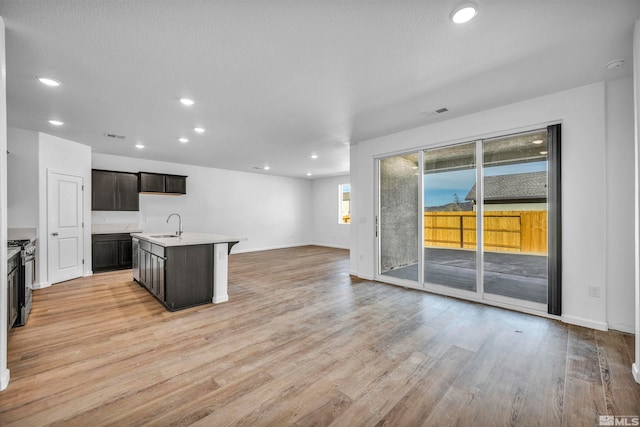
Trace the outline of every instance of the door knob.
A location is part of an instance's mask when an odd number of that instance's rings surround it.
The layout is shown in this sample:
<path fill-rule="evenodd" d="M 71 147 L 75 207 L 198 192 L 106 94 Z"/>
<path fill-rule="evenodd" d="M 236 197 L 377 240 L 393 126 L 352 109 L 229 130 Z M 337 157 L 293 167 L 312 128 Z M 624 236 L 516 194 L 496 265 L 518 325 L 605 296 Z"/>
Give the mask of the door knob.
<path fill-rule="evenodd" d="M 54 232 L 53 231 L 52 236 L 58 236 L 58 232 Z"/>

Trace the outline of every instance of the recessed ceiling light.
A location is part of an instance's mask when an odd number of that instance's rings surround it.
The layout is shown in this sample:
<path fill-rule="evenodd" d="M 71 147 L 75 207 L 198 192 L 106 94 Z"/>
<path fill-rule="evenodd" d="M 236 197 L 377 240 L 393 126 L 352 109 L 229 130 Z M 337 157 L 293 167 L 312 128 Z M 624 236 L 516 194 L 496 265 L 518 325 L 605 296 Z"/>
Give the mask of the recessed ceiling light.
<path fill-rule="evenodd" d="M 43 78 L 39 78 L 39 81 L 44 84 L 48 86 L 55 87 L 60 86 L 60 82 L 57 81 L 52 79 L 41 77 Z"/>
<path fill-rule="evenodd" d="M 183 143 L 187 143 L 189 140 L 186 138 L 179 138 L 179 140 L 178 138 L 179 142 Z"/>
<path fill-rule="evenodd" d="M 548 153 L 548 151 L 540 151 L 540 154 L 543 155 L 547 155 Z"/>
<path fill-rule="evenodd" d="M 143 149 L 145 146 L 142 144 L 136 144 L 135 147 L 139 149 Z"/>
<path fill-rule="evenodd" d="M 540 144 L 544 143 L 544 141 L 540 139 L 535 140 L 531 141 L 532 143 L 536 145 L 540 145 Z"/>
<path fill-rule="evenodd" d="M 56 126 L 60 126 L 64 124 L 62 121 L 54 120 L 49 120 L 49 123 Z"/>
<path fill-rule="evenodd" d="M 605 65 L 605 67 L 608 71 L 612 71 L 620 68 L 623 66 L 625 61 L 621 59 L 619 59 L 611 61 Z"/>
<path fill-rule="evenodd" d="M 266 165 L 262 168 L 265 170 L 269 170 L 270 168 L 270 166 Z"/>
<path fill-rule="evenodd" d="M 313 174 L 311 172 L 306 172 L 308 173 L 305 175 L 310 176 Z"/>
<path fill-rule="evenodd" d="M 450 18 L 454 23 L 459 24 L 465 23 L 470 21 L 476 16 L 478 12 L 478 8 L 477 4 L 473 3 L 463 3 L 456 7 L 451 14 Z"/>
<path fill-rule="evenodd" d="M 200 127 L 195 127 L 194 130 L 195 132 L 200 133 L 204 133 L 205 131 L 205 129 Z"/>
<path fill-rule="evenodd" d="M 313 159 L 317 159 L 318 157 L 318 155 L 314 153 L 310 156 L 312 160 Z"/>
<path fill-rule="evenodd" d="M 190 106 L 194 104 L 194 101 L 190 99 L 186 98 L 182 98 L 181 97 L 180 102 L 185 105 Z"/>

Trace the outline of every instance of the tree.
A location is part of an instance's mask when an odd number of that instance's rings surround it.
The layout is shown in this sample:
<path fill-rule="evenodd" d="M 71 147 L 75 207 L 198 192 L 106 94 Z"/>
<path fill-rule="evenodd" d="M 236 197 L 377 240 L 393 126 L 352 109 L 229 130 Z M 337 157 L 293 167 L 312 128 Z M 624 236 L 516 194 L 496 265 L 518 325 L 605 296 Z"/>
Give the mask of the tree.
<path fill-rule="evenodd" d="M 453 194 L 454 199 L 454 203 L 453 210 L 456 211 L 461 211 L 460 200 L 459 196 L 456 193 Z"/>

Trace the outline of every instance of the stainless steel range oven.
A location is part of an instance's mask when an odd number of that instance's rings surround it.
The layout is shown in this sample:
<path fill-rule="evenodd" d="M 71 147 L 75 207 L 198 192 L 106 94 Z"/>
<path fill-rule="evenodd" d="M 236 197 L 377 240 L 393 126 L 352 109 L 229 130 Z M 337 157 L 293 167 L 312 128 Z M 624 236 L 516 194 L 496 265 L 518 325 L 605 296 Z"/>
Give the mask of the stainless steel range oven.
<path fill-rule="evenodd" d="M 8 247 L 21 247 L 21 262 L 19 292 L 19 301 L 18 318 L 13 326 L 23 326 L 27 321 L 32 305 L 32 292 L 35 279 L 36 244 L 34 240 L 25 239 L 23 240 L 8 240 Z"/>

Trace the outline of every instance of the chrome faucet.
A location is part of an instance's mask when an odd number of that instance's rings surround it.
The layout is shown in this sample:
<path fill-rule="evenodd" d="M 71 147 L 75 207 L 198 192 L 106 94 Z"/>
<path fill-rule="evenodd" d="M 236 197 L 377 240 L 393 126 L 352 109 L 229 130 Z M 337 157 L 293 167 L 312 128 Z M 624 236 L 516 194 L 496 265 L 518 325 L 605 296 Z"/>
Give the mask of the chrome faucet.
<path fill-rule="evenodd" d="M 176 235 L 180 236 L 183 234 L 183 230 L 181 217 L 180 215 L 176 213 L 173 213 L 169 215 L 166 221 L 168 223 L 170 218 L 175 215 L 176 216 L 178 217 L 179 221 L 179 227 L 177 233 L 176 231 Z"/>

